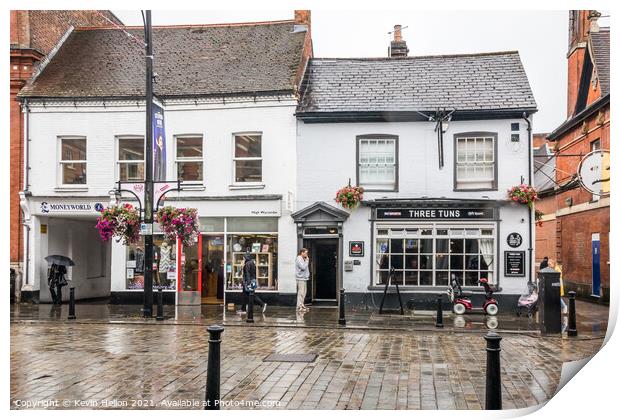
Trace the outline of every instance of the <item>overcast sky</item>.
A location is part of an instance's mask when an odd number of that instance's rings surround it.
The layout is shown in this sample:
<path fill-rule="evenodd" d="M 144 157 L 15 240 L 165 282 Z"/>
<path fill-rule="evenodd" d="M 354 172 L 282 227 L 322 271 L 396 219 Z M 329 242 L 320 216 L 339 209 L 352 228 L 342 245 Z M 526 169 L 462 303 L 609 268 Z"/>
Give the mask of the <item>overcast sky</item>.
<path fill-rule="evenodd" d="M 407 42 L 411 55 L 425 55 L 518 50 L 528 76 L 539 110 L 534 117 L 534 132 L 550 132 L 566 119 L 566 86 L 567 70 L 566 61 L 568 30 L 568 11 L 495 11 L 491 12 L 471 11 L 359 11 L 312 10 L 312 34 L 315 57 L 386 57 L 390 37 L 389 33 L 397 23 L 405 27 L 403 37 Z M 152 15 L 153 25 L 240 22 L 289 19 L 295 14 L 292 10 L 178 11 L 154 11 Z M 139 11 L 112 10 L 126 25 L 142 25 L 142 18 Z M 602 19 L 600 23 L 605 24 L 609 19 Z"/>

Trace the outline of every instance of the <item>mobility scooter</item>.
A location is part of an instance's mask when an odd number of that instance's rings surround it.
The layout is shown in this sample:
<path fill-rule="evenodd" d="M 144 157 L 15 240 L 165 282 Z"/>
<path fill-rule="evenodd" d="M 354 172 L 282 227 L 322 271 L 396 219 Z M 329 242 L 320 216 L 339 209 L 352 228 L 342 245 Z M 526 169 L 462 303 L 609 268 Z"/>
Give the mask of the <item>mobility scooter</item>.
<path fill-rule="evenodd" d="M 478 312 L 482 311 L 488 315 L 496 315 L 498 312 L 498 306 L 497 302 L 493 297 L 493 290 L 486 278 L 482 278 L 478 281 L 484 287 L 485 293 L 485 302 L 481 308 L 474 308 L 470 298 L 473 293 L 469 292 L 463 292 L 461 285 L 456 276 L 457 275 L 452 274 L 451 279 L 451 285 L 448 290 L 448 294 L 453 305 L 453 312 L 458 315 L 462 315 L 468 312 Z"/>

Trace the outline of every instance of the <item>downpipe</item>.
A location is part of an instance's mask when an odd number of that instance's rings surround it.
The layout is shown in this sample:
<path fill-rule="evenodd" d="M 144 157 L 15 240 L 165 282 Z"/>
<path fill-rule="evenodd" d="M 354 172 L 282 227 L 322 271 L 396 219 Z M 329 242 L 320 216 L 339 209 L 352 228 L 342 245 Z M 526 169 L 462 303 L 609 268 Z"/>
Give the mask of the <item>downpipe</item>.
<path fill-rule="evenodd" d="M 533 152 L 532 145 L 532 132 L 531 121 L 528 119 L 529 115 L 524 112 L 522 117 L 527 124 L 527 133 L 528 131 L 527 139 L 528 161 L 528 184 L 532 187 L 532 156 Z M 529 266 L 529 280 L 533 281 L 534 268 L 533 265 L 533 235 L 532 214 L 535 210 L 532 208 L 528 210 L 529 240 L 528 254 Z"/>
<path fill-rule="evenodd" d="M 24 111 L 24 146 L 25 150 L 24 157 L 24 186 L 23 191 L 25 200 L 30 195 L 29 186 L 29 171 L 30 167 L 29 160 L 30 143 L 29 132 L 29 115 L 30 111 L 29 106 L 28 99 L 24 99 L 23 107 Z M 19 288 L 20 290 L 19 294 L 20 298 L 19 300 L 21 303 L 21 291 L 23 287 L 29 285 L 30 247 L 30 231 L 31 229 L 28 221 L 26 221 L 26 214 L 22 208 L 22 224 L 24 228 L 25 243 L 24 262 L 24 273 L 21 284 Z"/>

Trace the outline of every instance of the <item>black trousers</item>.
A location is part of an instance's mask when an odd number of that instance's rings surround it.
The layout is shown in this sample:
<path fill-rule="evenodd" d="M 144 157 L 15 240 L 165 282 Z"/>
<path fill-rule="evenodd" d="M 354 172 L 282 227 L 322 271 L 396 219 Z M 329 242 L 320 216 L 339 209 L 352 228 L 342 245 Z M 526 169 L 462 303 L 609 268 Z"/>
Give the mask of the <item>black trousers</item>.
<path fill-rule="evenodd" d="M 54 286 L 50 286 L 49 288 L 52 299 L 53 304 L 62 304 L 62 286 L 60 285 L 56 285 L 55 288 L 57 290 L 54 290 Z"/>
<path fill-rule="evenodd" d="M 243 291 L 242 310 L 247 311 L 247 307 L 249 302 L 249 292 Z M 255 292 L 254 297 L 254 302 L 255 306 L 256 304 L 260 305 L 260 307 L 264 306 L 265 303 Z"/>

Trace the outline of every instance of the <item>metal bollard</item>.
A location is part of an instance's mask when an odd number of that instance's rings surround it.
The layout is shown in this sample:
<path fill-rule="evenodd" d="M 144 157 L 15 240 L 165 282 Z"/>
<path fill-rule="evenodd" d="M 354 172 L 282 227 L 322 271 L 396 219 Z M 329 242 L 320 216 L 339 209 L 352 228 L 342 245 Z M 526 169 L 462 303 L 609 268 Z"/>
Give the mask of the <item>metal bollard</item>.
<path fill-rule="evenodd" d="M 576 292 L 572 291 L 569 291 L 569 299 L 568 330 L 568 336 L 573 337 L 578 335 L 576 324 L 576 309 L 575 302 Z"/>
<path fill-rule="evenodd" d="M 204 408 L 206 410 L 220 410 L 220 353 L 221 335 L 224 330 L 223 326 L 213 325 L 207 328 L 209 335 L 209 340 L 207 371 L 206 389 L 205 398 L 206 404 Z"/>
<path fill-rule="evenodd" d="M 437 303 L 436 326 L 438 328 L 444 328 L 443 321 L 442 298 L 442 294 L 439 294 L 437 298 Z"/>
<path fill-rule="evenodd" d="M 163 291 L 161 287 L 158 287 L 157 306 L 157 311 L 156 320 L 160 321 L 164 321 L 163 308 Z"/>
<path fill-rule="evenodd" d="M 246 322 L 249 323 L 254 323 L 253 311 L 254 309 L 254 295 L 255 291 L 250 289 L 249 294 L 247 306 L 247 317 Z"/>
<path fill-rule="evenodd" d="M 346 326 L 345 309 L 345 289 L 341 287 L 340 291 L 339 312 L 339 317 L 338 324 L 341 325 Z"/>
<path fill-rule="evenodd" d="M 75 310 L 75 289 L 74 287 L 70 287 L 69 307 L 69 311 L 68 318 L 70 320 L 76 319 Z"/>
<path fill-rule="evenodd" d="M 501 379 L 500 354 L 500 342 L 502 338 L 494 331 L 489 331 L 484 337 L 487 342 L 486 352 L 487 350 L 486 380 L 486 391 L 485 410 L 502 410 Z"/>

